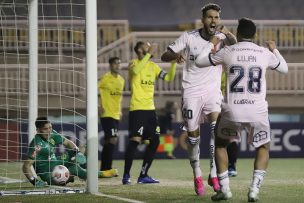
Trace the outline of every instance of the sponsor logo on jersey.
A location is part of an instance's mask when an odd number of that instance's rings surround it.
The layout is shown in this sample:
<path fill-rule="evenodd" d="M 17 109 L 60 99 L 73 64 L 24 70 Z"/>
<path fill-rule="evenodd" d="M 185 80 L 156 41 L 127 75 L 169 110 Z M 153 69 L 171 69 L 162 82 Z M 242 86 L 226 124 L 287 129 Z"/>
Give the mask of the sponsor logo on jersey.
<path fill-rule="evenodd" d="M 189 58 L 189 60 L 194 61 L 195 60 L 195 56 L 194 55 L 190 55 Z"/>
<path fill-rule="evenodd" d="M 49 142 L 53 145 L 55 145 L 55 140 L 54 139 L 50 139 L 50 141 Z"/>
<path fill-rule="evenodd" d="M 153 85 L 154 87 L 154 81 L 148 80 L 141 80 L 141 84 L 144 85 Z"/>
<path fill-rule="evenodd" d="M 35 149 L 31 155 L 32 158 L 35 158 L 36 157 L 38 152 L 41 151 L 41 146 L 39 145 L 35 145 Z"/>
<path fill-rule="evenodd" d="M 234 100 L 234 104 L 254 104 L 255 102 L 255 100 L 242 99 L 240 100 Z"/>
<path fill-rule="evenodd" d="M 111 90 L 110 95 L 113 96 L 118 96 L 123 95 L 121 94 L 123 93 L 114 91 L 112 92 Z"/>
<path fill-rule="evenodd" d="M 37 152 L 41 151 L 41 146 L 39 145 L 35 145 L 35 151 L 39 151 Z"/>
<path fill-rule="evenodd" d="M 262 53 L 264 51 L 262 50 L 250 48 L 233 48 L 230 50 L 235 51 L 249 51 L 258 52 Z"/>

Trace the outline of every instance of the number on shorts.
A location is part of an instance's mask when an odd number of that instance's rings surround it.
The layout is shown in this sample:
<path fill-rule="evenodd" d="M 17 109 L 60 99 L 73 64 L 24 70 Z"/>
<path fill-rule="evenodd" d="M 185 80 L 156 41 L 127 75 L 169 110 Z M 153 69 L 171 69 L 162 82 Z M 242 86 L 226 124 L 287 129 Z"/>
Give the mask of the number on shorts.
<path fill-rule="evenodd" d="M 117 133 L 117 129 L 113 128 L 112 127 L 111 132 L 112 136 L 115 136 Z"/>
<path fill-rule="evenodd" d="M 183 109 L 182 115 L 183 113 L 183 118 L 190 119 L 194 118 L 193 117 L 193 113 L 191 109 Z"/>
<path fill-rule="evenodd" d="M 142 125 L 137 132 L 141 135 L 143 135 L 143 129 L 144 129 Z"/>

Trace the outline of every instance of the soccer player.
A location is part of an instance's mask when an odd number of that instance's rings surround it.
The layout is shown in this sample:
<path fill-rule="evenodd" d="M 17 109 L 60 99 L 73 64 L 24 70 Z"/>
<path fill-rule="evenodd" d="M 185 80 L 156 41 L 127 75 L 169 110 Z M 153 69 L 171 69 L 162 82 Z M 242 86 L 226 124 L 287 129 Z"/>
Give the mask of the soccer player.
<path fill-rule="evenodd" d="M 52 129 L 52 125 L 50 121 L 45 117 L 37 117 L 35 124 L 37 131 L 37 133 L 34 138 L 31 142 L 29 146 L 28 155 L 28 159 L 24 161 L 23 168 L 22 167 L 23 172 L 27 178 L 34 186 L 38 187 L 42 187 L 46 185 L 45 181 L 50 185 L 54 185 L 58 184 L 54 182 L 51 175 L 54 167 L 58 165 L 65 165 L 69 170 L 71 175 L 68 182 L 73 182 L 73 176 L 77 176 L 82 179 L 86 179 L 87 175 L 86 170 L 78 165 L 83 164 L 87 161 L 85 157 L 81 152 L 80 154 L 78 147 L 70 140 L 59 134 Z M 68 153 L 61 157 L 56 157 L 55 152 L 55 147 L 60 144 L 62 144 L 69 149 Z M 32 171 L 32 166 L 34 167 L 35 171 L 41 180 L 35 177 Z M 99 172 L 99 177 L 101 176 L 101 172 Z"/>
<path fill-rule="evenodd" d="M 120 59 L 117 57 L 112 57 L 109 59 L 110 71 L 104 74 L 100 79 L 98 84 L 100 96 L 101 117 L 100 119 L 101 123 L 104 133 L 104 142 L 103 149 L 101 155 L 101 167 L 102 175 L 107 178 L 110 177 L 118 176 L 118 169 L 112 169 L 113 153 L 115 146 L 117 142 L 117 137 L 119 121 L 121 117 L 121 110 L 122 94 L 125 82 L 123 78 L 119 73 L 120 65 Z"/>
<path fill-rule="evenodd" d="M 130 172 L 135 153 L 138 145 L 142 140 L 149 140 L 145 152 L 141 171 L 137 181 L 137 183 L 149 184 L 150 183 L 158 183 L 160 181 L 148 176 L 148 171 L 152 163 L 156 151 L 159 144 L 159 139 L 160 131 L 154 103 L 154 94 L 155 82 L 157 78 L 167 81 L 171 81 L 175 78 L 176 63 L 172 63 L 168 73 L 163 70 L 155 63 L 149 60 L 157 47 L 155 44 L 150 45 L 149 43 L 140 41 L 136 43 L 134 48 L 137 58 L 132 60 L 129 65 L 129 80 L 131 88 L 131 94 L 129 118 L 129 141 L 125 155 L 125 159 L 124 172 L 122 182 L 124 184 L 131 184 L 130 176 Z"/>
<path fill-rule="evenodd" d="M 180 63 L 186 61 L 183 71 L 182 89 L 182 112 L 188 136 L 188 154 L 191 166 L 193 170 L 195 191 L 197 195 L 204 195 L 205 191 L 200 164 L 200 126 L 202 119 L 206 117 L 211 126 L 210 151 L 210 174 L 208 180 L 209 185 L 213 187 L 214 191 L 218 191 L 220 188 L 217 177 L 216 168 L 214 160 L 214 130 L 219 113 L 222 96 L 220 88 L 222 67 L 220 65 L 215 68 L 211 66 L 204 69 L 199 69 L 195 64 L 195 58 L 208 46 L 210 37 L 215 35 L 220 37 L 224 41 L 216 47 L 213 47 L 207 50 L 208 54 L 211 49 L 215 51 L 225 45 L 234 44 L 236 40 L 235 36 L 225 27 L 220 24 L 220 16 L 221 8 L 216 4 L 207 4 L 202 9 L 202 18 L 203 28 L 197 29 L 189 32 L 185 32 L 173 43 L 169 46 L 167 51 L 162 55 L 161 59 L 166 62 L 173 60 L 176 60 Z"/>
<path fill-rule="evenodd" d="M 225 71 L 227 74 L 227 90 L 222 105 L 221 116 L 219 120 L 215 141 L 215 158 L 217 166 L 218 176 L 222 189 L 210 198 L 214 201 L 227 200 L 233 197 L 229 187 L 228 164 L 228 160 L 226 147 L 232 139 L 240 139 L 240 135 L 242 128 L 248 132 L 248 141 L 256 148 L 256 154 L 252 179 L 248 194 L 248 202 L 253 202 L 258 201 L 258 197 L 259 191 L 265 176 L 269 158 L 270 128 L 268 116 L 268 105 L 265 99 L 266 95 L 266 82 L 265 75 L 268 68 L 284 73 L 288 73 L 288 67 L 285 60 L 276 48 L 275 42 L 271 41 L 266 42 L 268 49 L 257 45 L 253 41 L 256 34 L 256 27 L 253 21 L 244 17 L 238 21 L 237 34 L 238 43 L 231 46 L 227 46 L 215 54 L 211 54 L 202 53 L 197 57 L 195 62 L 198 67 L 204 67 L 210 65 L 222 64 L 226 67 Z M 212 47 L 220 40 L 214 37 L 208 45 Z"/>
<path fill-rule="evenodd" d="M 237 175 L 236 165 L 238 154 L 238 142 L 241 142 L 238 140 L 234 140 L 227 146 L 228 164 L 228 173 L 229 177 L 236 177 Z M 226 95 L 225 94 L 226 90 L 226 86 L 227 76 L 226 72 L 222 72 L 221 83 L 221 88 L 222 94 Z"/>

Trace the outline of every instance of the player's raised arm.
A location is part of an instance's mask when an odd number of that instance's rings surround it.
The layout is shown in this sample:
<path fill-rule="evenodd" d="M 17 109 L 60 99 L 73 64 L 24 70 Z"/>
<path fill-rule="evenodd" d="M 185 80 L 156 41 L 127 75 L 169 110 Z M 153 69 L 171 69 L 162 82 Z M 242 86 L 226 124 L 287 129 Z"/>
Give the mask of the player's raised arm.
<path fill-rule="evenodd" d="M 237 43 L 237 39 L 235 35 L 229 31 L 227 27 L 223 25 L 219 25 L 217 29 L 226 36 L 226 39 L 224 39 L 224 44 L 227 45 L 232 45 L 236 43 Z"/>
<path fill-rule="evenodd" d="M 164 53 L 162 54 L 161 59 L 161 60 L 165 62 L 169 62 L 176 61 L 178 63 L 183 63 L 185 60 L 184 56 L 182 54 L 173 52 L 171 49 L 169 49 Z"/>
<path fill-rule="evenodd" d="M 208 45 L 205 46 L 203 51 L 196 57 L 195 62 L 196 66 L 200 68 L 209 67 L 207 66 L 215 65 L 213 66 L 217 65 L 212 61 L 211 56 L 212 55 L 214 55 L 209 51 L 212 50 L 220 41 L 221 40 L 217 37 L 215 36 L 211 36 Z"/>
<path fill-rule="evenodd" d="M 168 47 L 166 52 L 162 54 L 161 59 L 164 62 L 170 62 L 174 61 L 180 64 L 181 63 L 185 62 L 185 58 L 184 58 L 183 54 L 182 54 L 186 47 L 187 41 L 187 34 L 185 31 L 182 35 L 171 44 Z"/>
<path fill-rule="evenodd" d="M 135 75 L 139 74 L 144 67 L 145 65 L 149 60 L 152 56 L 152 55 L 155 51 L 157 48 L 157 44 L 152 44 L 152 45 L 149 43 L 144 43 L 142 44 L 138 44 L 134 49 L 138 56 L 140 60 L 140 62 L 135 66 L 131 67 Z"/>
<path fill-rule="evenodd" d="M 175 63 L 171 63 L 171 66 L 167 74 L 165 75 L 164 80 L 167 81 L 173 81 L 175 77 L 176 69 L 176 63 L 174 62 Z"/>
<path fill-rule="evenodd" d="M 272 67 L 270 68 L 274 69 L 279 72 L 284 73 L 288 73 L 288 66 L 285 60 L 278 50 L 274 41 L 266 41 L 266 44 L 268 48 L 275 56 L 279 61 L 278 65 L 274 66 L 276 67 Z"/>

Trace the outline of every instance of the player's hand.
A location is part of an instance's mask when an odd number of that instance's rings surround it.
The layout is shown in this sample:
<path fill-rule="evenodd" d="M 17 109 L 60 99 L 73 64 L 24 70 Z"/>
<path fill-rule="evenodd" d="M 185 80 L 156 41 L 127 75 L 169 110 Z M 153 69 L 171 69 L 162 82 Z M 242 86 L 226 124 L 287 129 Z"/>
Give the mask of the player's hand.
<path fill-rule="evenodd" d="M 221 39 L 220 38 L 215 36 L 211 36 L 209 40 L 209 42 L 213 43 L 215 47 L 219 42 L 220 44 Z"/>
<path fill-rule="evenodd" d="M 148 41 L 147 45 L 148 49 L 148 53 L 150 53 L 152 55 L 156 52 L 158 45 L 155 43 L 150 44 Z"/>
<path fill-rule="evenodd" d="M 272 53 L 274 49 L 277 49 L 275 41 L 272 41 L 270 40 L 265 42 L 268 49 L 269 49 Z"/>
<path fill-rule="evenodd" d="M 216 27 L 217 31 L 218 31 L 226 35 L 230 33 L 230 32 L 226 26 L 222 25 L 217 25 L 217 29 Z"/>
<path fill-rule="evenodd" d="M 47 185 L 47 183 L 43 181 L 33 177 L 30 179 L 30 182 L 33 186 L 38 187 L 43 187 Z"/>
<path fill-rule="evenodd" d="M 179 54 L 176 60 L 177 63 L 180 64 L 185 62 L 185 59 L 183 55 L 181 54 Z"/>
<path fill-rule="evenodd" d="M 75 156 L 71 158 L 71 161 L 77 162 L 76 163 L 81 165 L 86 163 L 86 157 L 80 152 L 78 152 Z"/>
<path fill-rule="evenodd" d="M 43 187 L 47 185 L 48 184 L 43 181 L 37 179 L 35 185 L 37 187 Z"/>

